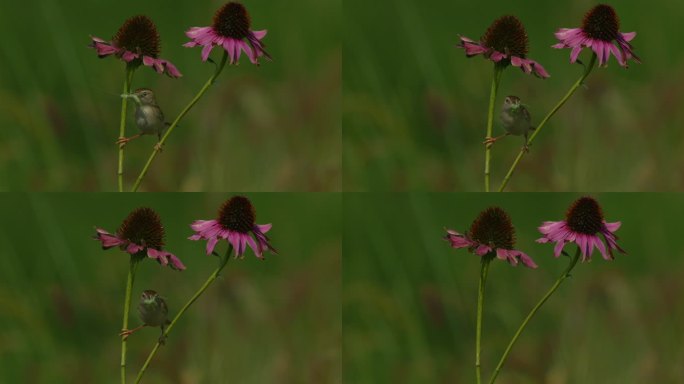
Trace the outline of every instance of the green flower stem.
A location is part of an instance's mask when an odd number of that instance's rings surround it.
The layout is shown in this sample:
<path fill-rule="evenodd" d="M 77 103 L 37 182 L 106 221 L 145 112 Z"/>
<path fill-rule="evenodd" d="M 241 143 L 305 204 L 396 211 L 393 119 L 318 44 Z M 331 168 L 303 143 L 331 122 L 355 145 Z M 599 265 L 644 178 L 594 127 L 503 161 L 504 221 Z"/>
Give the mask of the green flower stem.
<path fill-rule="evenodd" d="M 128 321 L 131 303 L 132 289 L 134 281 L 137 263 L 131 255 L 129 264 L 129 268 L 126 287 L 124 306 L 123 324 L 121 329 L 125 330 L 128 329 Z M 120 365 L 121 375 L 121 384 L 126 384 L 126 364 L 127 342 L 126 337 L 122 336 L 121 355 L 121 361 Z"/>
<path fill-rule="evenodd" d="M 123 172 L 124 150 L 124 146 L 119 144 L 118 153 L 118 169 L 117 173 L 118 183 L 118 191 L 123 193 Z M 127 112 L 128 97 L 122 97 L 121 112 L 120 125 L 119 138 L 125 137 L 125 131 Z M 127 65 L 125 79 L 124 78 L 123 94 L 129 94 L 131 87 L 133 75 L 135 68 Z"/>
<path fill-rule="evenodd" d="M 503 69 L 498 63 L 494 63 L 494 70 L 490 92 L 490 97 L 488 111 L 486 134 L 486 138 L 491 138 L 493 133 L 493 125 L 494 105 L 496 101 L 496 96 Z M 485 192 L 490 192 L 490 172 L 491 150 L 492 144 L 485 144 L 485 167 L 484 174 Z"/>
<path fill-rule="evenodd" d="M 578 247 L 574 256 L 567 267 L 553 285 L 533 308 L 524 320 L 510 341 L 499 362 L 488 384 L 493 384 L 505 362 L 513 346 L 531 319 L 541 307 L 558 288 L 566 278 L 570 277 L 570 273 L 578 261 L 580 254 L 580 248 Z"/>
<path fill-rule="evenodd" d="M 543 119 L 529 138 L 526 146 L 529 147 L 547 122 L 569 99 L 582 84 L 594 68 L 597 57 L 596 53 L 593 53 L 589 65 L 585 66 L 585 70 L 579 79 L 577 80 L 566 94 Z M 503 192 L 519 163 L 526 152 L 525 148 L 522 148 L 510 168 L 498 190 L 499 192 Z"/>
<path fill-rule="evenodd" d="M 481 348 L 481 337 L 482 319 L 482 315 L 484 304 L 485 285 L 487 277 L 489 266 L 491 259 L 486 258 L 482 258 L 479 283 L 478 296 L 477 316 L 476 333 L 476 359 L 475 363 L 476 371 L 476 378 L 477 384 L 481 384 L 481 366 L 480 362 Z"/>
<path fill-rule="evenodd" d="M 147 173 L 150 166 L 156 156 L 161 150 L 168 137 L 181 120 L 193 107 L 213 84 L 222 71 L 227 61 L 228 54 L 225 50 L 220 64 L 216 68 L 215 72 L 207 81 L 198 93 L 180 113 L 169 127 L 159 142 L 154 148 L 144 167 L 137 178 L 131 191 L 136 193 L 143 179 Z"/>
<path fill-rule="evenodd" d="M 165 330 L 160 340 L 165 339 L 180 318 L 187 310 L 204 292 L 214 281 L 219 275 L 221 271 L 225 266 L 230 258 L 233 247 L 230 245 L 225 255 L 221 260 L 219 265 L 216 269 L 199 289 L 186 304 L 185 304 L 174 318 L 170 324 Z M 148 356 L 144 364 L 138 373 L 135 384 L 138 384 L 143 376 L 153 357 L 155 356 L 160 345 L 159 340 L 157 342 Z"/>

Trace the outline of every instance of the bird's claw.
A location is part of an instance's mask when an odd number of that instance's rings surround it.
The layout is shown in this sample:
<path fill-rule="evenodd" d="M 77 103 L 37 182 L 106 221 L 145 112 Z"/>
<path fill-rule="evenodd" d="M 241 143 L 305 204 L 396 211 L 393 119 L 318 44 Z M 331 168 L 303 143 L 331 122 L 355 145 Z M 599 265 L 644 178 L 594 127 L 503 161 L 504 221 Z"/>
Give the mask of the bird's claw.
<path fill-rule="evenodd" d="M 119 334 L 119 336 L 122 336 L 123 340 L 126 340 L 129 335 L 133 333 L 133 331 L 126 329 L 122 329 L 122 330 Z"/>
<path fill-rule="evenodd" d="M 163 144 L 162 146 L 161 142 L 159 142 L 155 144 L 154 149 L 157 152 L 162 152 L 163 150 Z"/>
<path fill-rule="evenodd" d="M 119 137 L 116 141 L 115 143 L 121 148 L 123 148 L 131 139 L 124 137 Z"/>
<path fill-rule="evenodd" d="M 495 137 L 486 137 L 482 144 L 484 144 L 488 147 L 489 147 L 499 139 Z"/>

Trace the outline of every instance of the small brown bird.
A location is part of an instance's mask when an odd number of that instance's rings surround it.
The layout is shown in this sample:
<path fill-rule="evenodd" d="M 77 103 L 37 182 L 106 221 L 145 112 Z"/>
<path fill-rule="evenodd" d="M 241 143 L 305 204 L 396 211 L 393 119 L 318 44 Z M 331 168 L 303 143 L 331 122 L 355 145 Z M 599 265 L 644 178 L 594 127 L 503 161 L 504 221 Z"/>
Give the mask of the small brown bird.
<path fill-rule="evenodd" d="M 115 142 L 121 146 L 134 139 L 146 134 L 157 134 L 159 142 L 161 139 L 161 135 L 163 131 L 169 124 L 165 121 L 163 113 L 157 102 L 154 94 L 152 90 L 145 88 L 136 89 L 133 94 L 125 94 L 121 97 L 128 97 L 134 99 L 137 105 L 135 113 L 136 124 L 141 132 L 128 138 L 121 137 Z"/>
<path fill-rule="evenodd" d="M 516 96 L 506 96 L 500 116 L 501 121 L 506 133 L 498 137 L 488 138 L 484 141 L 484 144 L 490 145 L 497 141 L 497 140 L 509 135 L 515 135 L 517 136 L 524 135 L 524 147 L 527 152 L 527 145 L 528 133 L 536 128 L 531 125 L 531 116 L 528 110 L 524 104 L 521 104 L 520 99 Z"/>
<path fill-rule="evenodd" d="M 164 329 L 166 325 L 171 324 L 167 317 L 168 313 L 168 308 L 164 299 L 153 290 L 146 290 L 142 293 L 138 307 L 139 316 L 143 324 L 131 330 L 123 329 L 119 335 L 125 338 L 146 326 L 157 327 L 157 326 L 161 327 L 161 335 L 159 339 L 160 344 L 164 344 Z"/>

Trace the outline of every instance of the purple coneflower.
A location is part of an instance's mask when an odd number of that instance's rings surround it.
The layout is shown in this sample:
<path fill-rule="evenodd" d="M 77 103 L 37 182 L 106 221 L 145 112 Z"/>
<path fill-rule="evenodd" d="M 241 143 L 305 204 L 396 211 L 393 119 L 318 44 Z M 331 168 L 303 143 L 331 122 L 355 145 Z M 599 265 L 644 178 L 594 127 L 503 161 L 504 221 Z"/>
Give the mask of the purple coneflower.
<path fill-rule="evenodd" d="M 183 46 L 188 47 L 203 46 L 201 56 L 203 61 L 207 60 L 214 46 L 218 45 L 224 48 L 230 59 L 230 64 L 237 64 L 243 50 L 252 63 L 258 65 L 258 57 L 264 56 L 271 61 L 271 57 L 264 49 L 265 45 L 260 41 L 267 35 L 267 30 L 251 31 L 251 19 L 246 9 L 242 4 L 235 2 L 228 2 L 215 13 L 212 26 L 203 27 L 193 27 L 185 33 L 192 40 Z"/>
<path fill-rule="evenodd" d="M 538 77 L 548 79 L 549 75 L 542 65 L 533 60 L 525 58 L 528 52 L 528 37 L 525 28 L 518 18 L 514 16 L 508 15 L 495 20 L 487 30 L 482 38 L 477 42 L 465 37 L 459 35 L 460 41 L 458 47 L 464 48 L 467 57 L 475 56 L 480 54 L 498 64 L 505 66 L 510 64 L 521 69 L 528 74 L 533 73 Z"/>
<path fill-rule="evenodd" d="M 571 63 L 576 62 L 579 54 L 585 46 L 591 48 L 598 58 L 600 66 L 606 66 L 611 53 L 615 56 L 621 66 L 628 68 L 627 60 L 631 59 L 640 64 L 640 59 L 634 54 L 632 46 L 629 42 L 636 36 L 636 32 L 623 33 L 619 31 L 620 22 L 615 10 L 609 5 L 601 4 L 596 6 L 586 13 L 581 28 L 561 28 L 554 34 L 560 43 L 553 45 L 553 49 L 572 48 L 570 59 Z"/>
<path fill-rule="evenodd" d="M 110 43 L 97 37 L 91 36 L 92 42 L 89 46 L 97 50 L 98 57 L 103 58 L 112 55 L 116 55 L 130 65 L 137 66 L 141 64 L 153 68 L 159 73 L 165 73 L 174 79 L 183 76 L 172 63 L 166 60 L 158 58 L 160 51 L 160 38 L 155 25 L 149 17 L 143 15 L 139 15 L 127 19 L 117 32 Z"/>
<path fill-rule="evenodd" d="M 624 254 L 626 253 L 617 243 L 617 236 L 613 234 L 620 228 L 621 222 L 609 223 L 605 221 L 601 207 L 596 200 L 590 197 L 581 197 L 571 205 L 566 214 L 566 220 L 557 222 L 547 221 L 538 229 L 544 236 L 536 241 L 542 243 L 555 242 L 554 256 L 559 257 L 565 245 L 573 242 L 577 244 L 582 254 L 582 261 L 590 260 L 595 246 L 607 261 L 615 258 L 611 250 L 615 249 Z M 599 235 L 604 237 L 607 247 L 603 244 Z"/>
<path fill-rule="evenodd" d="M 468 248 L 470 252 L 482 257 L 496 257 L 502 260 L 506 260 L 511 264 L 516 266 L 520 260 L 526 266 L 530 268 L 536 268 L 537 266 L 531 258 L 523 252 L 513 249 L 515 242 L 515 230 L 507 213 L 502 209 L 498 207 L 490 207 L 479 214 L 472 224 L 468 232 L 463 234 L 447 229 L 447 234 L 445 239 L 448 240 L 453 248 Z"/>
<path fill-rule="evenodd" d="M 227 240 L 232 246 L 236 257 L 244 256 L 247 245 L 253 250 L 257 258 L 263 259 L 263 251 L 267 249 L 273 253 L 278 253 L 269 243 L 269 238 L 265 235 L 271 228 L 272 224 L 256 225 L 256 214 L 255 209 L 250 200 L 243 196 L 234 196 L 225 202 L 219 210 L 217 220 L 197 220 L 190 226 L 196 233 L 188 239 L 193 240 L 207 240 L 206 253 L 211 255 L 219 239 Z"/>
<path fill-rule="evenodd" d="M 115 234 L 112 234 L 100 228 L 96 228 L 96 234 L 94 238 L 100 241 L 104 250 L 119 246 L 117 247 L 142 261 L 145 256 L 156 260 L 163 265 L 168 265 L 172 268 L 178 270 L 184 270 L 185 266 L 177 257 L 169 252 L 163 250 L 164 242 L 164 228 L 158 215 L 153 209 L 143 207 L 132 211 L 123 222 Z"/>

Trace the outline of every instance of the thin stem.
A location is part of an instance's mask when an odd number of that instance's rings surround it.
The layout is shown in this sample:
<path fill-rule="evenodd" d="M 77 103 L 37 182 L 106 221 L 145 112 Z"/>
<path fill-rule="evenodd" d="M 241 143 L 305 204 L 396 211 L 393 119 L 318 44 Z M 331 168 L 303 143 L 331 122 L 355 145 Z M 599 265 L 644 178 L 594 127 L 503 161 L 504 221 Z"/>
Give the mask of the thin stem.
<path fill-rule="evenodd" d="M 118 153 L 118 169 L 117 173 L 118 185 L 118 191 L 123 193 L 123 172 L 124 150 L 125 146 L 119 144 Z M 128 97 L 122 97 L 121 112 L 120 125 L 119 138 L 125 137 L 125 131 L 127 112 Z M 130 92 L 133 74 L 135 70 L 134 68 L 127 65 L 123 88 L 123 94 L 128 95 Z"/>
<path fill-rule="evenodd" d="M 502 182 L 502 183 L 498 190 L 499 192 L 503 192 L 520 161 L 527 151 L 526 150 L 532 143 L 547 122 L 569 99 L 582 84 L 594 68 L 597 56 L 594 52 L 591 58 L 589 65 L 585 66 L 585 70 L 579 79 L 577 80 L 566 94 L 543 119 L 529 138 L 525 146 L 521 149 Z"/>
<path fill-rule="evenodd" d="M 492 137 L 493 125 L 494 105 L 496 101 L 496 96 L 501 76 L 503 69 L 498 63 L 494 63 L 494 70 L 490 92 L 490 97 L 488 111 L 486 134 L 486 138 L 488 139 Z M 490 192 L 490 178 L 491 144 L 485 144 L 485 167 L 484 174 L 485 192 Z"/>
<path fill-rule="evenodd" d="M 131 256 L 129 264 L 129 268 L 127 280 L 124 304 L 124 309 L 122 329 L 124 330 L 128 329 L 128 321 L 130 309 L 132 292 L 136 269 L 137 261 Z M 121 371 L 121 384 L 125 384 L 126 380 L 126 366 L 127 340 L 125 336 L 122 336 L 121 355 L 120 369 Z"/>
<path fill-rule="evenodd" d="M 213 282 L 219 275 L 221 271 L 225 266 L 230 258 L 230 254 L 234 248 L 230 245 L 228 249 L 217 268 L 209 277 L 205 282 L 186 304 L 185 304 L 174 318 L 170 324 L 165 330 L 163 334 L 158 340 L 164 340 L 173 328 L 176 323 L 187 310 L 204 292 Z M 160 345 L 160 341 L 157 342 L 148 356 L 144 364 L 138 373 L 135 384 L 139 383 L 154 356 L 155 356 Z"/>
<path fill-rule="evenodd" d="M 578 247 L 574 257 L 571 260 L 569 264 L 554 284 L 533 308 L 524 320 L 509 343 L 493 373 L 491 378 L 488 384 L 493 384 L 505 362 L 513 346 L 521 334 L 528 323 L 540 308 L 559 287 L 566 278 L 570 277 L 570 273 L 575 266 L 580 256 L 580 248 Z"/>
<path fill-rule="evenodd" d="M 228 54 L 225 50 L 220 64 L 216 68 L 215 72 L 207 81 L 201 89 L 189 103 L 180 113 L 169 127 L 168 129 L 159 142 L 154 148 L 144 167 L 137 178 L 131 191 L 136 193 L 143 179 L 147 173 L 150 166 L 156 156 L 161 150 L 168 137 L 184 116 L 188 113 L 215 81 L 222 71 L 227 61 Z"/>
<path fill-rule="evenodd" d="M 476 331 L 476 359 L 475 363 L 476 369 L 476 376 L 477 384 L 481 384 L 481 366 L 480 362 L 481 348 L 481 338 L 482 318 L 482 314 L 484 305 L 485 285 L 487 277 L 490 259 L 482 258 L 479 283 L 478 296 L 477 318 Z"/>

